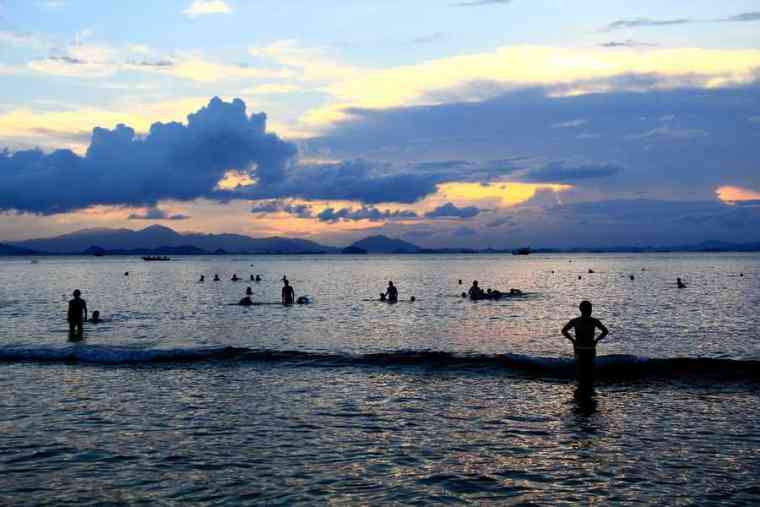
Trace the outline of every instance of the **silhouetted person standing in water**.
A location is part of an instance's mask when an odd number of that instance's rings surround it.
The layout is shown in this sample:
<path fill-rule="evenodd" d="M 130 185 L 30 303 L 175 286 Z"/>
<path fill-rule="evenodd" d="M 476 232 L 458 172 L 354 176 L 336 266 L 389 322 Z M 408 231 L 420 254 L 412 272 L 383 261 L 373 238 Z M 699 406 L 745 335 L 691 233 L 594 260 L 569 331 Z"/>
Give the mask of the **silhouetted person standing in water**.
<path fill-rule="evenodd" d="M 294 289 L 289 285 L 289 281 L 286 279 L 283 280 L 284 285 L 282 289 L 282 305 L 293 305 L 295 300 Z"/>
<path fill-rule="evenodd" d="M 85 300 L 81 298 L 81 291 L 77 289 L 73 293 L 74 299 L 69 301 L 67 319 L 69 323 L 69 333 L 71 339 L 81 339 L 83 335 L 83 321 L 87 320 L 87 308 Z"/>
<path fill-rule="evenodd" d="M 677 284 L 677 288 L 682 289 L 682 288 L 686 288 L 686 286 L 685 284 L 680 277 L 678 277 L 676 282 Z"/>
<path fill-rule="evenodd" d="M 597 319 L 591 317 L 592 311 L 592 304 L 588 301 L 581 301 L 580 306 L 581 316 L 571 320 L 563 327 L 562 334 L 573 343 L 576 362 L 578 385 L 583 390 L 592 390 L 594 381 L 594 361 L 596 354 L 596 344 L 608 335 L 608 329 Z M 600 329 L 601 333 L 598 338 L 595 337 L 596 329 Z M 574 336 L 569 333 L 570 329 L 574 329 Z"/>
<path fill-rule="evenodd" d="M 391 303 L 396 303 L 398 300 L 398 291 L 396 287 L 394 285 L 392 281 L 388 281 L 388 286 L 386 292 L 387 301 Z"/>

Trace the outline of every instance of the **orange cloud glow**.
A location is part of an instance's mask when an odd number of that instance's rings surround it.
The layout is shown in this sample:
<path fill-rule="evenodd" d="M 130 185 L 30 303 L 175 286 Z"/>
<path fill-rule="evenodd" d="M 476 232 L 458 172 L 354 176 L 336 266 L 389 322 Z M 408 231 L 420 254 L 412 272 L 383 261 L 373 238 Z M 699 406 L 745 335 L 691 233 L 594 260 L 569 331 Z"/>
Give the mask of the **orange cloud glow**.
<path fill-rule="evenodd" d="M 760 192 L 740 187 L 732 186 L 723 186 L 716 189 L 716 194 L 721 201 L 728 203 L 743 201 L 760 200 Z"/>

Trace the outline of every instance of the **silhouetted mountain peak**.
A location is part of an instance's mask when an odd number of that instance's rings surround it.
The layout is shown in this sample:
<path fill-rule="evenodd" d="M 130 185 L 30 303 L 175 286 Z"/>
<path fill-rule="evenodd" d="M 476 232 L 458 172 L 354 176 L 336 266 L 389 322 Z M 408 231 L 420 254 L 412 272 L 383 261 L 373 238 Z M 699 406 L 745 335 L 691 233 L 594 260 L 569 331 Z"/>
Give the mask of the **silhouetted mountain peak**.
<path fill-rule="evenodd" d="M 417 252 L 421 249 L 413 244 L 402 240 L 381 235 L 375 235 L 356 242 L 349 246 L 365 250 L 371 253 L 412 253 Z"/>

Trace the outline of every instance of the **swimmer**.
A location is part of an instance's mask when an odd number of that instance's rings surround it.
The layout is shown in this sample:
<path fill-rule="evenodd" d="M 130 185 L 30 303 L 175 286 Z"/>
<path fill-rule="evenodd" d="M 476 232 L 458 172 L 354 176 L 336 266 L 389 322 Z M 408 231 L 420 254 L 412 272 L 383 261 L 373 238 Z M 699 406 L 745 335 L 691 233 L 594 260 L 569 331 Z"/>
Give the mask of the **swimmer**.
<path fill-rule="evenodd" d="M 284 279 L 283 281 L 284 285 L 282 289 L 281 297 L 283 305 L 292 305 L 295 299 L 294 290 L 289 284 L 287 278 L 283 277 Z"/>
<path fill-rule="evenodd" d="M 249 296 L 253 294 L 252 288 L 251 287 L 247 287 L 246 290 L 246 295 L 250 295 Z"/>
<path fill-rule="evenodd" d="M 257 274 L 255 278 L 255 280 L 256 282 L 260 282 L 262 280 L 261 276 Z"/>
<path fill-rule="evenodd" d="M 89 321 L 89 322 L 94 323 L 99 323 L 103 321 L 100 318 L 100 312 L 97 310 L 96 310 L 92 312 L 92 316 Z"/>
<path fill-rule="evenodd" d="M 582 278 L 583 277 L 579 275 L 578 278 L 578 280 L 581 280 Z"/>
<path fill-rule="evenodd" d="M 241 280 L 237 275 L 236 273 L 232 275 L 231 281 L 236 282 L 240 280 Z"/>
<path fill-rule="evenodd" d="M 461 295 L 462 298 L 467 298 L 467 294 L 466 292 L 462 292 Z"/>
<path fill-rule="evenodd" d="M 482 289 L 478 286 L 478 281 L 474 281 L 473 280 L 472 285 L 468 291 L 468 293 L 469 297 L 473 300 L 477 300 L 482 298 L 483 294 L 483 293 Z"/>
<path fill-rule="evenodd" d="M 201 275 L 199 281 L 198 279 L 198 283 L 202 283 L 205 282 L 205 275 Z"/>
<path fill-rule="evenodd" d="M 250 281 L 255 281 L 255 278 L 253 274 L 251 274 L 250 277 Z"/>
<path fill-rule="evenodd" d="M 220 281 L 219 275 L 217 274 L 215 274 L 213 280 L 214 281 Z"/>
<path fill-rule="evenodd" d="M 593 389 L 594 371 L 594 361 L 596 354 L 596 345 L 609 334 L 609 330 L 598 320 L 591 317 L 592 311 L 592 304 L 588 301 L 582 301 L 579 306 L 581 316 L 570 320 L 563 328 L 561 332 L 573 345 L 576 359 L 577 377 L 580 389 Z M 599 336 L 595 337 L 597 328 L 601 332 Z M 574 330 L 574 336 L 570 334 L 569 330 Z"/>
<path fill-rule="evenodd" d="M 523 295 L 523 292 L 519 289 L 511 288 L 510 291 L 510 295 L 513 296 Z"/>
<path fill-rule="evenodd" d="M 631 281 L 635 280 L 635 276 L 634 275 L 630 275 L 630 280 L 633 280 Z"/>
<path fill-rule="evenodd" d="M 462 279 L 459 279 L 458 282 L 459 285 L 462 285 L 463 282 Z"/>
<path fill-rule="evenodd" d="M 69 325 L 69 332 L 71 340 L 77 340 L 82 338 L 83 334 L 83 321 L 87 320 L 87 308 L 86 301 L 80 297 L 82 292 L 77 288 L 73 293 L 74 298 L 69 301 L 67 317 Z"/>
<path fill-rule="evenodd" d="M 416 297 L 415 296 L 411 296 L 410 298 L 410 302 L 414 302 L 416 301 Z"/>
<path fill-rule="evenodd" d="M 676 279 L 677 287 L 677 288 L 682 289 L 682 288 L 686 288 L 686 284 L 684 283 L 680 277 Z"/>
<path fill-rule="evenodd" d="M 389 303 L 396 303 L 398 300 L 398 291 L 396 287 L 394 285 L 392 281 L 389 281 L 386 293 L 387 298 Z"/>
<path fill-rule="evenodd" d="M 384 293 L 380 293 L 379 298 L 379 299 L 381 302 L 385 302 L 386 300 L 386 294 Z"/>
<path fill-rule="evenodd" d="M 250 306 L 254 304 L 250 296 L 247 295 L 240 300 L 238 304 L 242 306 Z"/>
<path fill-rule="evenodd" d="M 593 269 L 589 269 L 588 272 L 589 274 L 593 274 L 595 273 Z"/>
<path fill-rule="evenodd" d="M 125 272 L 124 275 L 125 276 L 129 276 L 129 272 Z"/>
<path fill-rule="evenodd" d="M 296 303 L 300 305 L 309 304 L 310 302 L 309 298 L 306 296 L 300 296 L 296 301 Z"/>

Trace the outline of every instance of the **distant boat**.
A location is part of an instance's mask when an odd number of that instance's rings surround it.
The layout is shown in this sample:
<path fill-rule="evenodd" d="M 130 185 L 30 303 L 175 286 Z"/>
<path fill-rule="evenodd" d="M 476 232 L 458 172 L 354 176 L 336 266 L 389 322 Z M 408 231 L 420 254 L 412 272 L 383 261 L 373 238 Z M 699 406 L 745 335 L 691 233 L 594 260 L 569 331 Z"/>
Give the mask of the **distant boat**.
<path fill-rule="evenodd" d="M 514 255 L 528 255 L 532 253 L 530 247 L 523 247 L 525 248 L 521 248 L 513 250 L 512 253 Z"/>
<path fill-rule="evenodd" d="M 145 261 L 168 261 L 172 260 L 169 257 L 165 256 L 144 256 L 141 258 Z"/>

